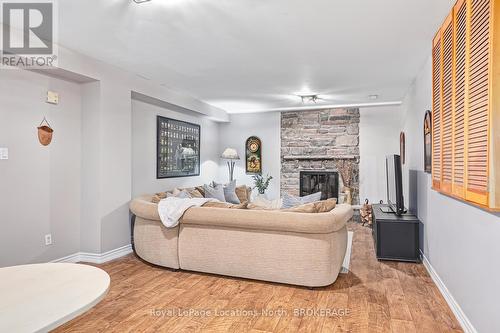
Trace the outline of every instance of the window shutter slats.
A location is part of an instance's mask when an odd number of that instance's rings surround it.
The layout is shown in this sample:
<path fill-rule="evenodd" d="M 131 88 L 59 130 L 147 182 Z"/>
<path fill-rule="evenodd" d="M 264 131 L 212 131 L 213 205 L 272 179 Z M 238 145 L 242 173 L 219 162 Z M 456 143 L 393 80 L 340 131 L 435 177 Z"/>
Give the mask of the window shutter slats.
<path fill-rule="evenodd" d="M 467 24 L 467 2 L 463 1 L 457 5 L 454 10 L 455 38 L 454 48 L 455 56 L 455 66 L 454 71 L 455 75 L 454 108 L 454 120 L 453 139 L 454 143 L 453 162 L 453 184 L 452 191 L 454 195 L 465 199 L 465 124 L 466 102 L 466 91 L 467 37 L 468 33 Z"/>
<path fill-rule="evenodd" d="M 442 128 L 441 138 L 442 150 L 442 169 L 441 188 L 443 191 L 451 193 L 453 173 L 453 37 L 453 20 L 450 19 L 448 24 L 444 26 L 442 37 L 443 39 L 443 53 L 442 96 L 442 112 L 441 116 Z"/>
<path fill-rule="evenodd" d="M 469 113 L 467 121 L 467 176 L 467 184 L 466 182 L 467 194 L 466 199 L 482 205 L 488 205 L 488 165 L 489 161 L 488 150 L 489 140 L 488 136 L 490 100 L 490 69 L 491 65 L 490 52 L 490 38 L 491 30 L 490 23 L 491 7 L 490 0 L 473 0 L 471 3 L 471 10 L 470 25 L 471 29 L 470 40 L 470 70 Z"/>
<path fill-rule="evenodd" d="M 439 32 L 434 41 L 433 54 L 433 116 L 432 121 L 433 141 L 432 145 L 433 149 L 432 156 L 432 170 L 433 188 L 440 189 L 441 185 L 441 33 Z"/>

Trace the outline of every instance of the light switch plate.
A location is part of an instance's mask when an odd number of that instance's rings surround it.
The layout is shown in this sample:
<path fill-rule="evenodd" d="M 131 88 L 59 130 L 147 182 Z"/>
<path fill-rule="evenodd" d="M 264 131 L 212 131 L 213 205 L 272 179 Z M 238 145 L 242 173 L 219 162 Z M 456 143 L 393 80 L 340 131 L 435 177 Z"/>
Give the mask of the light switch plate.
<path fill-rule="evenodd" d="M 47 94 L 47 103 L 57 105 L 59 102 L 59 97 L 58 93 L 52 91 L 48 91 Z"/>
<path fill-rule="evenodd" d="M 8 160 L 8 148 L 0 148 L 0 160 Z"/>

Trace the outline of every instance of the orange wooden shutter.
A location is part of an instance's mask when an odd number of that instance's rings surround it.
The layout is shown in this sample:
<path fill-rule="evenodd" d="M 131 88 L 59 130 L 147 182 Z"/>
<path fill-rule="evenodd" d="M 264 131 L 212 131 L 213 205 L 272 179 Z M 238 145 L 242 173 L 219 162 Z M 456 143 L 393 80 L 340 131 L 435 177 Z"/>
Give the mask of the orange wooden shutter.
<path fill-rule="evenodd" d="M 439 31 L 434 40 L 433 45 L 433 105 L 432 128 L 433 135 L 432 136 L 433 141 L 432 146 L 432 185 L 434 189 L 439 190 L 441 185 L 441 104 L 441 85 L 442 69 L 441 71 L 442 63 L 442 49 L 441 45 L 442 43 L 441 32 Z"/>
<path fill-rule="evenodd" d="M 446 193 L 452 193 L 453 161 L 453 18 L 451 14 L 444 24 L 442 36 L 443 41 L 442 44 L 443 49 L 442 53 L 443 57 L 442 64 L 442 98 L 441 129 L 442 161 L 441 165 L 442 169 L 441 186 L 441 190 Z"/>
<path fill-rule="evenodd" d="M 468 21 L 468 8 L 466 0 L 461 0 L 456 5 L 454 9 L 454 18 L 455 34 L 454 53 L 455 57 L 454 66 L 455 81 L 454 86 L 454 108 L 453 131 L 453 195 L 461 198 L 465 198 L 465 153 L 466 149 L 465 144 L 465 130 L 466 100 L 467 96 L 466 92 L 468 67 L 467 57 Z"/>
<path fill-rule="evenodd" d="M 466 199 L 473 202 L 483 205 L 488 205 L 488 155 L 489 117 L 490 93 L 490 70 L 491 64 L 490 57 L 490 25 L 491 5 L 490 0 L 470 0 L 471 12 L 470 23 L 471 27 L 470 46 L 470 86 L 468 102 L 468 112 L 466 132 L 467 132 L 467 153 L 466 157 L 467 173 L 467 188 Z"/>

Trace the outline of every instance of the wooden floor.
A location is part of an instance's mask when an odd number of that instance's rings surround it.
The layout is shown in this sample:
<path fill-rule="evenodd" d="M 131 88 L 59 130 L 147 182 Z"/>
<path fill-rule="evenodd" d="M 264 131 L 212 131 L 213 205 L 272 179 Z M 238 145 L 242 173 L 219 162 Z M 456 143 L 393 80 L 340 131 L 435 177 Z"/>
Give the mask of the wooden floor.
<path fill-rule="evenodd" d="M 190 332 L 194 331 L 215 332 L 411 332 L 463 332 L 440 293 L 423 266 L 409 263 L 379 262 L 375 259 L 371 230 L 352 222 L 348 226 L 354 233 L 350 272 L 340 275 L 336 283 L 330 287 L 313 290 L 291 286 L 187 272 L 174 272 L 145 264 L 132 255 L 98 266 L 107 271 L 111 277 L 111 288 L 106 298 L 92 310 L 59 328 L 56 332 Z M 295 309 L 305 309 L 317 312 L 302 316 L 298 316 Z M 189 309 L 204 310 L 206 314 L 200 313 L 188 314 Z M 179 313 L 168 313 L 183 310 Z"/>

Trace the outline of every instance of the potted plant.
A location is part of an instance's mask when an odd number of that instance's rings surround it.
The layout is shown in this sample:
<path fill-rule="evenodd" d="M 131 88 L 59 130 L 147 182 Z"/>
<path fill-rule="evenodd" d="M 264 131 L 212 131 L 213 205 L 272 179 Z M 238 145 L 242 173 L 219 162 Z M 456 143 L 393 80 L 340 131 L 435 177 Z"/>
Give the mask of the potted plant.
<path fill-rule="evenodd" d="M 255 186 L 253 188 L 258 190 L 259 195 L 264 196 L 265 196 L 265 192 L 269 186 L 270 182 L 273 178 L 274 177 L 267 175 L 268 176 L 264 177 L 261 175 L 254 175 L 253 178 Z"/>

